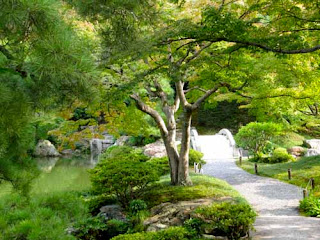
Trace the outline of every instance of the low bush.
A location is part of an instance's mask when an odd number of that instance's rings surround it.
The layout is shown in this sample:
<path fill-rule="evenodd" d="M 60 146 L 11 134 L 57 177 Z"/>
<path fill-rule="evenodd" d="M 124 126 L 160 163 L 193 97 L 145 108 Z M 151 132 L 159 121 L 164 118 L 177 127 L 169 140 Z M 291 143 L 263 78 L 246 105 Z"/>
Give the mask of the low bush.
<path fill-rule="evenodd" d="M 156 142 L 159 138 L 160 140 L 160 136 L 156 136 L 152 135 L 148 136 L 139 135 L 137 136 L 131 136 L 129 139 L 129 144 L 132 146 L 144 146 L 148 144 Z"/>
<path fill-rule="evenodd" d="M 216 203 L 209 206 L 201 207 L 196 210 L 199 218 L 205 222 L 204 228 L 212 234 L 218 236 L 227 236 L 228 239 L 239 239 L 249 234 L 249 230 L 253 229 L 253 224 L 255 221 L 256 214 L 247 203 L 221 202 L 223 203 Z"/>
<path fill-rule="evenodd" d="M 7 240 L 20 239 L 41 240 L 45 239 L 50 240 L 68 240 L 75 239 L 75 237 L 66 234 L 66 230 L 72 223 L 88 216 L 86 207 L 85 206 L 77 194 L 71 193 L 60 193 L 58 194 L 50 194 L 47 196 L 34 196 L 28 201 L 18 195 L 12 195 L 7 197 L 3 197 L 0 202 L 0 240 Z"/>
<path fill-rule="evenodd" d="M 294 161 L 295 159 L 292 155 L 288 154 L 287 150 L 284 148 L 276 148 L 273 152 L 272 156 L 269 158 L 269 162 L 267 163 L 279 163 L 283 162 Z"/>
<path fill-rule="evenodd" d="M 131 225 L 129 233 L 130 232 L 131 233 L 140 232 L 145 230 L 145 226 L 143 225 L 143 221 L 148 217 L 151 215 L 147 209 L 147 205 L 145 201 L 138 199 L 130 202 L 128 215 L 130 220 Z"/>
<path fill-rule="evenodd" d="M 138 200 L 134 200 L 130 202 L 129 208 L 129 212 L 133 215 L 137 214 L 140 211 L 147 210 L 147 205 L 144 200 L 136 199 Z"/>
<path fill-rule="evenodd" d="M 156 232 L 144 232 L 132 234 L 126 234 L 117 236 L 111 239 L 114 240 L 187 240 L 191 239 L 192 236 L 185 228 L 181 227 L 172 227 L 165 230 L 160 231 Z"/>
<path fill-rule="evenodd" d="M 190 147 L 189 154 L 189 166 L 194 166 L 194 162 L 195 163 L 205 164 L 207 162 L 202 159 L 204 155 L 202 152 L 195 150 L 191 148 Z M 181 146 L 181 145 L 178 145 L 178 149 L 180 152 Z"/>
<path fill-rule="evenodd" d="M 186 228 L 188 232 L 195 236 L 200 236 L 202 232 L 202 226 L 204 225 L 204 221 L 202 219 L 194 218 L 190 218 L 190 219 L 185 221 L 184 223 L 184 227 Z"/>
<path fill-rule="evenodd" d="M 316 217 L 320 217 L 320 198 L 312 195 L 300 201 L 300 207 L 299 205 L 300 210 L 304 212 L 307 216 Z"/>
<path fill-rule="evenodd" d="M 207 164 L 205 163 L 207 162 L 202 159 L 204 155 L 203 153 L 193 149 L 190 149 L 189 154 L 189 165 L 192 166 L 195 164 L 193 163 Z"/>
<path fill-rule="evenodd" d="M 140 148 L 135 148 L 128 146 L 111 146 L 102 154 L 100 155 L 100 159 L 105 159 L 120 158 L 124 158 L 128 155 L 135 155 L 136 158 L 139 158 L 139 161 L 146 161 L 150 159 L 150 158 L 144 155 L 143 154 L 143 150 Z"/>
<path fill-rule="evenodd" d="M 155 166 L 158 170 L 160 175 L 165 175 L 170 173 L 170 170 L 169 161 L 167 157 L 164 157 L 160 158 L 153 158 L 148 161 Z"/>
<path fill-rule="evenodd" d="M 129 227 L 128 223 L 114 219 L 107 221 L 106 221 L 102 216 L 98 215 L 94 217 L 90 217 L 83 219 L 73 226 L 76 230 L 72 233 L 77 239 L 86 240 L 107 240 L 112 238 L 118 235 L 123 234 L 127 232 Z"/>
<path fill-rule="evenodd" d="M 99 194 L 114 194 L 122 207 L 127 208 L 131 200 L 137 199 L 141 196 L 148 186 L 148 184 L 159 180 L 159 172 L 155 169 L 153 165 L 145 161 L 145 156 L 141 153 L 139 154 L 134 152 L 124 155 L 108 157 L 100 161 L 95 168 L 90 171 L 92 186 L 94 191 Z"/>

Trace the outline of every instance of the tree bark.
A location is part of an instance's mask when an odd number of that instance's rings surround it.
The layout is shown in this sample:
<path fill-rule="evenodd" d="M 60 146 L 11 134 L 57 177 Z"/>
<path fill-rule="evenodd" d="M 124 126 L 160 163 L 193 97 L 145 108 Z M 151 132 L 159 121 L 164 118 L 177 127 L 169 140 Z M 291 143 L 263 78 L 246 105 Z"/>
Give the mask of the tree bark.
<path fill-rule="evenodd" d="M 180 154 L 179 159 L 178 181 L 178 185 L 192 185 L 192 182 L 189 175 L 189 161 L 190 141 L 191 120 L 192 118 L 192 109 L 189 107 L 185 107 L 184 110 L 182 129 L 182 137 Z"/>
<path fill-rule="evenodd" d="M 176 144 L 175 135 L 176 130 L 172 130 L 174 131 L 169 131 L 169 133 L 168 137 L 163 138 L 164 143 L 168 157 L 169 160 L 170 170 L 171 184 L 174 185 L 178 185 L 178 177 L 179 159 L 179 155 Z"/>

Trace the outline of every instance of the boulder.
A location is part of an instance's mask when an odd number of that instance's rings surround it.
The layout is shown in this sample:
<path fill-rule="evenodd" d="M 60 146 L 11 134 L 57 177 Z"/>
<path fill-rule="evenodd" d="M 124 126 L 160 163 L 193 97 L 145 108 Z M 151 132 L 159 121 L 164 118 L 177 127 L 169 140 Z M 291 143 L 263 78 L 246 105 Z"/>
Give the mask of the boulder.
<path fill-rule="evenodd" d="M 100 214 L 105 217 L 106 220 L 114 219 L 122 221 L 127 221 L 125 214 L 124 215 L 123 210 L 119 205 L 113 204 L 115 205 L 107 205 L 100 208 Z"/>
<path fill-rule="evenodd" d="M 39 141 L 35 148 L 34 155 L 38 157 L 56 157 L 60 156 L 60 154 L 56 149 L 55 147 L 50 141 L 46 140 L 43 140 Z"/>
<path fill-rule="evenodd" d="M 128 136 L 121 136 L 116 140 L 115 145 L 118 146 L 123 146 L 128 145 L 128 144 L 130 137 Z"/>
<path fill-rule="evenodd" d="M 151 209 L 151 217 L 147 218 L 143 223 L 147 230 L 148 231 L 157 231 L 173 226 L 181 226 L 187 220 L 194 216 L 195 216 L 194 211 L 197 207 L 209 205 L 218 200 L 214 199 L 197 199 L 190 201 L 182 201 L 175 203 L 170 203 L 170 202 L 159 204 L 161 205 L 156 206 Z M 227 198 L 230 199 L 232 198 Z"/>
<path fill-rule="evenodd" d="M 147 145 L 143 147 L 144 153 L 145 155 L 151 157 L 155 157 L 159 158 L 167 156 L 167 155 L 166 151 L 165 146 L 162 140 L 159 140 L 155 142 Z"/>
<path fill-rule="evenodd" d="M 61 154 L 65 156 L 69 156 L 73 155 L 74 151 L 71 149 L 65 149 L 61 151 Z"/>
<path fill-rule="evenodd" d="M 293 146 L 295 147 L 288 148 L 287 150 L 289 154 L 296 156 L 303 156 L 305 152 L 305 149 L 303 147 L 297 146 Z"/>

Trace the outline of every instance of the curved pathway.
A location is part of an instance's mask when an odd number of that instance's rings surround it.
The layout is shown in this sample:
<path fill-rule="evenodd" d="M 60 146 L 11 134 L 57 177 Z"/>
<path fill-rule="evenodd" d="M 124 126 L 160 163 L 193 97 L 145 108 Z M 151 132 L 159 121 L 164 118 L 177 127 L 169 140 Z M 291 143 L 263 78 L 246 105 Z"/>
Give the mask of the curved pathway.
<path fill-rule="evenodd" d="M 294 185 L 289 184 L 273 179 L 250 174 L 236 166 L 234 159 L 231 158 L 231 151 L 228 147 L 228 141 L 222 136 L 213 135 L 215 136 L 199 136 L 199 144 L 204 155 L 207 164 L 203 167 L 204 173 L 226 181 L 231 185 L 243 196 L 244 196 L 259 214 L 256 221 L 255 226 L 256 232 L 253 232 L 253 239 L 277 239 L 282 240 L 286 239 L 299 240 L 320 239 L 320 219 L 316 218 L 311 218 L 300 216 L 298 210 L 299 201 L 302 197 L 302 189 Z"/>

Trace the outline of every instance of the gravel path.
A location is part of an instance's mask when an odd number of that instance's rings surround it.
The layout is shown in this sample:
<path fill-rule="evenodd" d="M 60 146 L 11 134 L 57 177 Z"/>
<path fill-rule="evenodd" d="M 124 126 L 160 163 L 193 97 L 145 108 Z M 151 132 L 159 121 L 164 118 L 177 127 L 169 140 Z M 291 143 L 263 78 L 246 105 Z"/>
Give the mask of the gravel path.
<path fill-rule="evenodd" d="M 302 239 L 307 240 L 312 239 L 316 239 L 320 240 L 320 219 L 316 218 L 309 218 L 300 216 L 298 210 L 299 201 L 302 197 L 302 189 L 296 186 L 278 181 L 274 179 L 258 176 L 250 174 L 236 166 L 234 159 L 231 158 L 231 150 L 228 150 L 228 143 L 223 136 L 199 136 L 199 142 L 201 147 L 201 151 L 206 155 L 204 157 L 208 163 L 204 167 L 204 174 L 210 175 L 225 180 L 230 184 L 242 195 L 243 195 L 259 214 L 255 224 L 256 231 L 253 235 L 253 239 L 296 239 L 294 240 Z"/>

